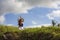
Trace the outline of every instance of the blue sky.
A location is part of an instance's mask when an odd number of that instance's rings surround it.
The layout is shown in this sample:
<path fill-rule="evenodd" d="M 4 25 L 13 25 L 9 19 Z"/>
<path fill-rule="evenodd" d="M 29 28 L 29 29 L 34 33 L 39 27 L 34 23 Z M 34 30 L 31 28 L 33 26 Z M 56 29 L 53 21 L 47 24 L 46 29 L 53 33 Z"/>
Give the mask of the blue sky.
<path fill-rule="evenodd" d="M 51 20 L 53 19 L 57 21 L 59 22 L 57 23 L 60 23 L 59 19 L 60 21 L 60 10 L 59 3 L 60 5 L 59 1 L 55 0 L 53 0 L 55 1 L 51 0 L 46 1 L 48 0 L 43 1 L 45 0 L 37 0 L 37 3 L 36 0 L 31 1 L 33 0 L 28 1 L 30 0 L 24 0 L 26 1 L 22 0 L 18 0 L 20 1 L 14 0 L 7 0 L 3 1 L 5 0 L 0 0 L 1 1 L 0 4 L 0 24 L 10 25 L 17 26 L 18 26 L 18 22 L 16 21 L 18 21 L 18 17 L 21 16 L 24 18 L 24 27 L 36 25 L 40 25 L 43 24 L 43 25 L 47 24 L 47 25 L 51 24 Z M 45 2 L 47 1 L 48 3 Z M 35 4 L 35 2 L 36 2 L 36 3 Z M 11 3 L 12 3 L 12 4 L 11 5 Z M 52 6 L 52 4 L 53 4 L 53 5 Z"/>

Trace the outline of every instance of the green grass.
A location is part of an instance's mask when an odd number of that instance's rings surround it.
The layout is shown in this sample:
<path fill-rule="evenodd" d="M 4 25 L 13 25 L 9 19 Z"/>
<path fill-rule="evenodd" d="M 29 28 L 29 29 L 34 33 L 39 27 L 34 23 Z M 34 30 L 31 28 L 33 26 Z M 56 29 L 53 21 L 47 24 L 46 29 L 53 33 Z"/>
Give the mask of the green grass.
<path fill-rule="evenodd" d="M 19 31 L 18 28 L 19 27 L 9 26 L 2 26 L 1 24 L 0 28 L 0 32 L 4 32 L 2 33 L 8 32 L 12 32 Z"/>
<path fill-rule="evenodd" d="M 4 35 L 4 33 L 10 32 L 8 34 L 10 33 L 11 35 L 8 36 L 10 37 L 10 40 L 12 40 L 12 38 L 14 38 L 14 40 L 60 40 L 60 28 L 56 26 L 56 27 L 49 26 L 49 27 L 41 27 L 41 28 L 25 28 L 24 30 L 21 31 L 21 30 L 18 29 L 18 27 L 13 27 L 13 26 L 3 26 L 2 25 L 0 26 L 0 38 L 1 40 L 4 40 L 4 38 L 2 37 Z M 12 35 L 12 36 L 11 36 Z M 8 40 L 9 40 L 9 39 Z"/>

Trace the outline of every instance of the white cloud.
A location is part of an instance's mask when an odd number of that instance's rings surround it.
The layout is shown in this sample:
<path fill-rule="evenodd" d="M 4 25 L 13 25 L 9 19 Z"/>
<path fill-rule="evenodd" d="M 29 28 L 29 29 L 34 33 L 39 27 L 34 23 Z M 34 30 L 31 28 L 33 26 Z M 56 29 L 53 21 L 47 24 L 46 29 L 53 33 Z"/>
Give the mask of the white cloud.
<path fill-rule="evenodd" d="M 14 0 L 1 0 L 0 5 L 0 15 L 2 15 L 6 13 L 12 12 L 13 13 L 23 13 L 21 12 L 25 13 L 28 12 L 26 11 L 28 6 L 26 5 L 24 4 L 26 3 L 21 2 L 17 2 Z"/>
<path fill-rule="evenodd" d="M 13 24 L 7 24 L 7 26 L 13 26 Z"/>
<path fill-rule="evenodd" d="M 6 13 L 12 12 L 17 14 L 18 13 L 27 13 L 29 11 L 26 11 L 32 8 L 37 6 L 38 7 L 50 7 L 55 8 L 59 8 L 58 4 L 60 4 L 60 1 L 58 0 L 0 0 L 0 16 Z"/>
<path fill-rule="evenodd" d="M 32 21 L 32 24 L 38 24 L 34 21 Z"/>
<path fill-rule="evenodd" d="M 5 19 L 5 17 L 4 16 L 0 16 L 0 24 L 4 23 Z"/>
<path fill-rule="evenodd" d="M 34 28 L 43 26 L 47 27 L 51 25 L 52 24 L 40 24 L 42 25 L 38 25 L 28 26 L 25 28 Z"/>
<path fill-rule="evenodd" d="M 41 26 L 47 26 L 45 27 L 52 25 L 50 24 L 41 24 Z"/>
<path fill-rule="evenodd" d="M 58 19 L 60 16 L 60 10 L 55 10 L 50 13 L 48 14 L 47 15 L 49 19 L 53 19 L 57 17 Z"/>

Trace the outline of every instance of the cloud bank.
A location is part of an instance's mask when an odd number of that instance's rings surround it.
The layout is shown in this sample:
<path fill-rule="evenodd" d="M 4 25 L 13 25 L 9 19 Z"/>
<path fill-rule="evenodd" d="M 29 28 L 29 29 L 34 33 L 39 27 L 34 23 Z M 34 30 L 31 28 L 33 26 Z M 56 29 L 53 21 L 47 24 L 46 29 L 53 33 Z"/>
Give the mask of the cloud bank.
<path fill-rule="evenodd" d="M 0 15 L 2 15 L 6 13 L 12 12 L 13 13 L 17 13 L 15 14 L 20 13 L 27 13 L 29 11 L 26 11 L 34 7 L 49 7 L 58 8 L 59 3 L 60 1 L 58 0 L 0 0 Z"/>
<path fill-rule="evenodd" d="M 42 26 L 47 27 L 52 25 L 50 24 L 40 24 L 42 25 L 37 25 L 25 27 L 27 28 L 31 28 L 42 27 Z"/>

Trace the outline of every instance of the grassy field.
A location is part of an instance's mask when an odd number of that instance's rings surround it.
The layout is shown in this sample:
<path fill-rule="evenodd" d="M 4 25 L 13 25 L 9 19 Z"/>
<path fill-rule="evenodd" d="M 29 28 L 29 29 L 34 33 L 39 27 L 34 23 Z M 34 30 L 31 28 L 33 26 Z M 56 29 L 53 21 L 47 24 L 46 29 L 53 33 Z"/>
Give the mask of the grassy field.
<path fill-rule="evenodd" d="M 56 27 L 49 26 L 49 27 L 41 27 L 41 28 L 26 28 L 23 30 L 19 30 L 18 27 L 13 27 L 13 26 L 2 26 L 2 25 L 0 25 L 0 40 L 60 40 L 60 28 L 56 26 Z M 4 36 L 5 35 L 5 37 Z M 5 38 L 6 37 L 6 38 Z"/>

